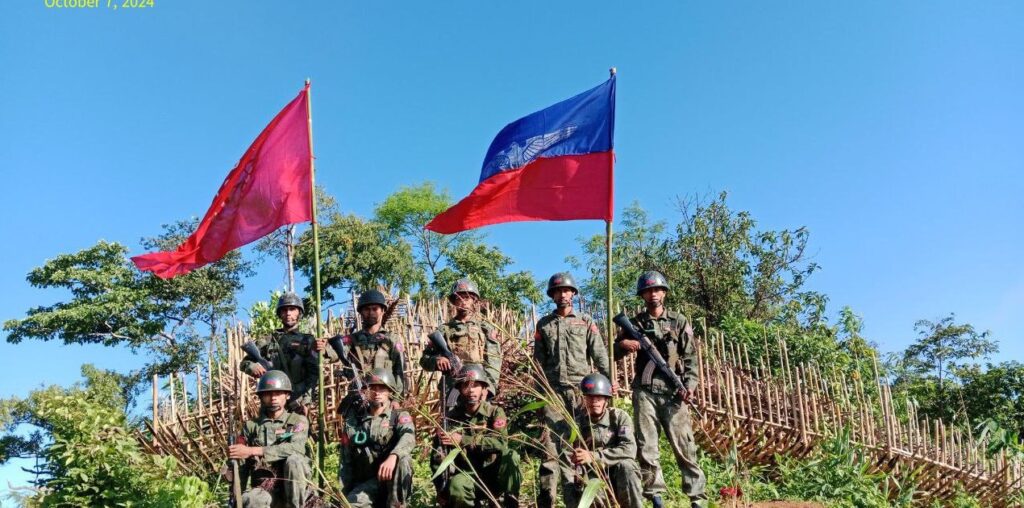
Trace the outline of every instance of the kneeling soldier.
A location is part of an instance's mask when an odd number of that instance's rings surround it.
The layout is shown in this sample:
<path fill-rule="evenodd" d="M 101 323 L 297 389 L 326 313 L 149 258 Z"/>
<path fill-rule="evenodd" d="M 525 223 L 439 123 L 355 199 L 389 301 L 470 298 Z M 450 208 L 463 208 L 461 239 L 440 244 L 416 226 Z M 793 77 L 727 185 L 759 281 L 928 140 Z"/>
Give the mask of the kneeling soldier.
<path fill-rule="evenodd" d="M 272 370 L 260 377 L 256 391 L 260 399 L 261 409 L 259 418 L 245 422 L 243 433 L 246 444 L 237 444 L 229 446 L 229 458 L 244 460 L 242 475 L 253 487 L 244 492 L 242 498 L 243 506 L 247 508 L 269 508 L 273 506 L 284 506 L 300 508 L 306 500 L 307 479 L 310 474 L 309 459 L 306 454 L 306 443 L 310 424 L 305 416 L 286 411 L 285 406 L 292 392 L 292 384 L 284 372 Z"/>
<path fill-rule="evenodd" d="M 435 446 L 440 452 L 433 457 L 435 470 L 453 445 L 461 449 L 448 474 L 439 475 L 434 481 L 440 504 L 458 508 L 493 505 L 518 506 L 518 496 L 521 479 L 518 454 L 508 448 L 507 421 L 503 410 L 484 400 L 489 384 L 484 368 L 478 364 L 464 366 L 457 379 L 460 394 L 457 406 L 448 415 L 449 432 L 438 429 Z"/>
<path fill-rule="evenodd" d="M 567 422 L 563 422 L 559 431 L 562 456 L 576 469 L 563 472 L 563 477 L 575 478 L 575 483 L 564 485 L 565 504 L 569 508 L 578 507 L 585 483 L 592 478 L 608 479 L 616 501 L 611 504 L 602 493 L 595 502 L 597 506 L 619 506 L 637 508 L 642 507 L 642 489 L 639 467 L 635 459 L 637 450 L 630 415 L 625 411 L 611 406 L 612 388 L 610 381 L 601 373 L 593 373 L 583 378 L 580 385 L 583 396 L 583 407 L 577 411 L 575 421 L 578 431 L 578 440 L 574 443 L 568 443 L 573 430 Z M 603 475 L 596 473 L 602 471 Z"/>
<path fill-rule="evenodd" d="M 351 411 L 346 418 L 341 443 L 341 461 L 339 475 L 340 487 L 350 505 L 359 508 L 403 506 L 410 499 L 412 484 L 412 470 L 411 453 L 415 445 L 415 430 L 411 414 L 392 408 L 392 398 L 397 389 L 393 374 L 388 369 L 376 368 L 365 378 L 366 404 Z"/>

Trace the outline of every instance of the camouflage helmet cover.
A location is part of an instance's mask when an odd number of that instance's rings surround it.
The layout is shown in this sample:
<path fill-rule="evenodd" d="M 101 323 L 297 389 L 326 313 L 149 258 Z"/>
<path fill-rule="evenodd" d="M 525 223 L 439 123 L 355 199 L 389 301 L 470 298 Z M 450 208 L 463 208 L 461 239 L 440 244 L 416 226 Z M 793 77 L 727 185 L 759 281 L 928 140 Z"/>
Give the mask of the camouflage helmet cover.
<path fill-rule="evenodd" d="M 304 315 L 304 304 L 302 298 L 294 292 L 286 292 L 279 297 L 276 309 L 277 314 L 283 309 L 289 307 L 297 307 Z"/>
<path fill-rule="evenodd" d="M 469 364 L 464 366 L 457 376 L 457 382 L 460 385 L 468 381 L 474 381 L 483 383 L 485 386 L 490 387 L 490 383 L 487 374 L 482 365 L 476 364 Z"/>
<path fill-rule="evenodd" d="M 271 392 L 292 392 L 292 384 L 287 374 L 279 370 L 272 370 L 267 372 L 258 379 L 256 393 Z"/>
<path fill-rule="evenodd" d="M 551 276 L 549 279 L 546 292 L 549 297 L 551 297 L 553 290 L 560 288 L 569 288 L 573 290 L 574 294 L 578 294 L 579 290 L 575 283 L 574 278 L 567 272 L 560 272 Z"/>
<path fill-rule="evenodd" d="M 645 272 L 638 278 L 636 294 L 637 296 L 641 296 L 644 291 L 651 288 L 663 288 L 665 291 L 669 291 L 670 287 L 666 278 L 661 272 L 651 270 Z"/>
<path fill-rule="evenodd" d="M 375 289 L 371 289 L 361 294 L 358 300 L 357 311 L 369 305 L 378 305 L 383 308 L 387 308 L 387 300 L 385 295 L 381 292 Z"/>
<path fill-rule="evenodd" d="M 581 390 L 584 395 L 597 395 L 611 397 L 612 393 L 611 384 L 607 377 L 599 373 L 593 373 L 584 377 L 580 385 Z"/>
<path fill-rule="evenodd" d="M 395 378 L 391 372 L 382 368 L 375 368 L 367 374 L 364 380 L 364 384 L 368 386 L 377 385 L 385 385 L 392 393 L 397 392 L 395 384 Z"/>
<path fill-rule="evenodd" d="M 460 278 L 454 283 L 449 295 L 449 299 L 452 300 L 457 293 L 471 293 L 479 299 L 480 295 L 478 287 L 470 278 Z"/>

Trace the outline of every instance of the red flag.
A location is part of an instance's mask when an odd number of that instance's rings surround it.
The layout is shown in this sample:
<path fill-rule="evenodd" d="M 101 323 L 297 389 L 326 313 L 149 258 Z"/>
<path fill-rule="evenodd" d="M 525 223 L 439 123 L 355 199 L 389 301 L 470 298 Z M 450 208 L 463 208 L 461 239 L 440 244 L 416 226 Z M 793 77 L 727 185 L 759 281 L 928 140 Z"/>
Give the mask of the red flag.
<path fill-rule="evenodd" d="M 169 279 L 218 260 L 232 250 L 256 240 L 284 225 L 312 220 L 311 170 L 311 152 L 308 121 L 308 84 L 294 100 L 281 110 L 255 140 L 226 178 L 195 232 L 174 251 L 151 253 L 133 257 L 133 261 L 139 269 L 152 272 L 160 278 Z"/>

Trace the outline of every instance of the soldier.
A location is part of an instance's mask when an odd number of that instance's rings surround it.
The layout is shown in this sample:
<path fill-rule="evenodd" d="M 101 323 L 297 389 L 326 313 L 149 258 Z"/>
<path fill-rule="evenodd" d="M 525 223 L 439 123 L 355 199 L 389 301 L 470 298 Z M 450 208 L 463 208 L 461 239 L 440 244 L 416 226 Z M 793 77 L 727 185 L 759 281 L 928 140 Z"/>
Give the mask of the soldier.
<path fill-rule="evenodd" d="M 621 334 L 615 342 L 615 358 L 621 358 L 632 352 L 638 352 L 635 361 L 636 376 L 632 383 L 634 420 L 639 448 L 638 456 L 644 487 L 644 496 L 651 498 L 655 507 L 663 506 L 661 495 L 667 489 L 659 461 L 659 427 L 666 435 L 682 474 L 683 492 L 690 498 L 693 507 L 703 506 L 705 498 L 705 477 L 697 461 L 696 450 L 687 403 L 692 401 L 698 380 L 695 343 L 691 324 L 685 316 L 677 312 L 666 310 L 663 303 L 670 286 L 664 275 L 656 271 L 646 271 L 639 277 L 636 294 L 645 300 L 645 309 L 631 320 L 635 327 L 646 334 L 668 365 L 680 378 L 686 386 L 686 391 L 677 392 L 672 381 L 655 367 L 655 363 L 641 350 L 639 342 Z"/>
<path fill-rule="evenodd" d="M 341 449 L 341 461 L 339 473 L 340 488 L 350 505 L 355 508 L 388 507 L 400 507 L 407 503 L 411 495 L 412 483 L 412 464 L 411 453 L 415 445 L 415 432 L 413 420 L 409 413 L 392 408 L 392 396 L 397 390 L 395 379 L 390 371 L 382 368 L 374 368 L 365 380 L 366 404 L 354 409 L 345 419 L 343 433 L 340 439 Z"/>
<path fill-rule="evenodd" d="M 405 364 L 403 350 L 400 342 L 391 338 L 387 331 L 383 329 L 383 317 L 387 304 L 385 295 L 378 290 L 369 290 L 360 295 L 358 302 L 357 309 L 361 319 L 362 329 L 343 338 L 348 348 L 349 356 L 360 371 L 356 375 L 365 376 L 375 369 L 384 369 L 392 373 L 396 389 L 396 398 L 403 398 L 407 396 L 408 387 L 405 381 Z"/>
<path fill-rule="evenodd" d="M 477 308 L 480 297 L 477 285 L 467 278 L 461 278 L 454 284 L 448 298 L 456 310 L 455 316 L 438 329 L 445 338 L 451 351 L 461 359 L 463 365 L 482 365 L 492 383 L 492 394 L 497 390 L 502 362 L 497 329 L 477 317 Z M 428 371 L 441 371 L 446 377 L 447 390 L 445 410 L 455 406 L 459 394 L 452 380 L 453 375 L 451 363 L 431 345 L 427 345 L 420 360 L 421 367 Z"/>
<path fill-rule="evenodd" d="M 451 466 L 451 475 L 439 475 L 434 481 L 440 505 L 461 508 L 502 504 L 507 507 L 518 507 L 518 496 L 521 480 L 518 455 L 508 448 L 507 421 L 503 410 L 485 400 L 489 382 L 485 370 L 478 364 L 464 366 L 458 377 L 459 403 L 448 415 L 449 432 L 438 428 L 433 463 L 436 469 L 451 447 L 458 447 L 461 451 Z"/>
<path fill-rule="evenodd" d="M 307 478 L 310 474 L 310 464 L 306 452 L 309 424 L 306 416 L 286 411 L 285 406 L 292 391 L 292 383 L 284 372 L 272 370 L 260 377 L 256 390 L 260 400 L 261 411 L 258 417 L 245 423 L 242 434 L 246 444 L 234 444 L 229 447 L 229 458 L 246 461 L 242 466 L 243 485 L 252 485 L 242 495 L 243 506 L 247 508 L 269 508 L 275 506 L 302 507 L 306 499 Z"/>
<path fill-rule="evenodd" d="M 307 405 L 312 404 L 316 387 L 318 386 L 319 352 L 324 350 L 329 358 L 336 359 L 334 352 L 326 347 L 326 339 L 317 340 L 311 335 L 299 331 L 299 322 L 304 313 L 303 300 L 296 293 L 286 292 L 279 298 L 276 313 L 283 326 L 268 336 L 259 338 L 256 343 L 262 356 L 273 364 L 273 369 L 285 372 L 294 388 L 286 409 L 305 414 Z M 268 371 L 258 362 L 247 356 L 240 363 L 240 370 L 259 379 Z"/>
<path fill-rule="evenodd" d="M 544 375 L 547 383 L 561 399 L 565 409 L 570 411 L 579 404 L 579 398 L 575 391 L 581 380 L 595 369 L 607 377 L 611 375 L 607 349 L 598 327 L 590 316 L 575 312 L 573 308 L 573 298 L 579 291 L 569 273 L 557 273 L 550 277 L 547 288 L 547 293 L 557 307 L 552 313 L 540 319 L 536 327 L 533 359 Z M 539 487 L 537 504 L 541 508 L 554 507 L 558 484 L 569 482 L 569 478 L 558 478 L 563 471 L 558 465 L 557 447 L 549 434 L 563 418 L 562 412 L 549 403 L 544 409 L 546 429 L 543 439 L 546 457 L 540 465 L 538 481 Z"/>
<path fill-rule="evenodd" d="M 643 499 L 639 467 L 635 459 L 637 449 L 630 415 L 625 411 L 611 406 L 612 392 L 611 382 L 602 374 L 594 373 L 584 377 L 580 385 L 584 401 L 583 406 L 576 414 L 575 423 L 578 430 L 578 440 L 571 444 L 572 427 L 565 421 L 560 427 L 560 444 L 567 464 L 575 465 L 575 470 L 568 470 L 563 475 L 573 478 L 575 482 L 563 485 L 566 508 L 576 508 L 579 504 L 583 487 L 590 478 L 607 478 L 614 493 L 614 502 L 609 502 L 603 493 L 595 502 L 597 506 L 621 506 L 631 508 L 641 508 Z M 604 475 L 595 474 L 599 469 Z"/>

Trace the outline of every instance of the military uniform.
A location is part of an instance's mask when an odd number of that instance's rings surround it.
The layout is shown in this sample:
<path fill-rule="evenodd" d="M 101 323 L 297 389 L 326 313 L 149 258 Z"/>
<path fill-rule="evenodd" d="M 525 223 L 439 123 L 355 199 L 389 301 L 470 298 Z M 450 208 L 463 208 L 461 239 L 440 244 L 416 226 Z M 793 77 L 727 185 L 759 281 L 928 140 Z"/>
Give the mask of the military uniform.
<path fill-rule="evenodd" d="M 689 410 L 676 394 L 674 384 L 659 369 L 642 349 L 637 352 L 635 363 L 635 376 L 632 384 L 634 421 L 639 449 L 638 455 L 644 487 L 644 495 L 650 497 L 667 491 L 659 460 L 659 427 L 664 431 L 682 474 L 683 491 L 694 501 L 705 500 L 705 477 L 698 463 Z M 631 320 L 634 326 L 645 333 L 671 368 L 678 374 L 688 390 L 695 390 L 698 383 L 696 347 L 691 324 L 686 317 L 677 312 L 665 310 L 658 319 L 649 316 L 646 311 L 638 314 Z M 619 336 L 615 345 L 615 358 L 623 357 L 628 353 L 620 344 L 627 337 Z"/>
<path fill-rule="evenodd" d="M 263 448 L 263 457 L 251 457 L 245 461 L 242 467 L 243 484 L 253 486 L 244 492 L 242 498 L 243 506 L 247 508 L 268 508 L 275 506 L 301 507 L 306 498 L 307 479 L 310 475 L 309 459 L 305 452 L 309 429 L 309 423 L 305 416 L 285 411 L 277 418 L 270 418 L 264 412 L 255 420 L 249 420 L 244 424 L 243 433 L 247 446 Z"/>
<path fill-rule="evenodd" d="M 597 325 L 590 316 L 574 311 L 563 317 L 554 312 L 540 319 L 536 328 L 533 358 L 543 371 L 549 385 L 559 395 L 568 412 L 581 403 L 576 389 L 583 377 L 592 372 L 591 361 L 599 373 L 611 377 L 607 348 Z M 539 476 L 540 491 L 538 497 L 538 506 L 553 506 L 558 484 L 570 481 L 565 477 L 559 480 L 558 452 L 555 444 L 549 435 L 544 440 L 546 456 L 540 467 Z M 547 429 L 554 429 L 563 418 L 562 413 L 547 405 L 544 410 Z"/>
<path fill-rule="evenodd" d="M 283 329 L 275 330 L 271 335 L 257 339 L 256 344 L 262 356 L 273 364 L 273 370 L 285 371 L 293 386 L 293 391 L 288 403 L 289 410 L 301 405 L 312 404 L 318 383 L 319 356 L 313 349 L 315 339 L 313 335 L 299 332 L 297 327 L 289 330 Z M 250 375 L 254 375 L 254 368 L 260 364 L 246 355 L 240 363 L 240 370 Z M 330 359 L 336 359 L 336 354 L 328 347 L 324 354 Z"/>
<path fill-rule="evenodd" d="M 345 494 L 349 504 L 357 508 L 369 508 L 375 506 L 399 507 L 409 501 L 412 485 L 412 466 L 411 453 L 415 445 L 415 430 L 412 417 L 407 412 L 393 409 L 388 405 L 380 415 L 374 416 L 363 410 L 350 413 L 344 423 L 344 429 L 340 441 L 342 447 L 339 477 L 341 491 Z M 398 456 L 393 479 L 383 483 L 378 481 L 377 476 L 381 463 L 392 454 Z"/>
<path fill-rule="evenodd" d="M 583 486 L 590 478 L 602 478 L 595 471 L 595 463 L 599 464 L 611 485 L 617 503 L 609 503 L 603 491 L 595 502 L 597 506 L 618 506 L 637 508 L 642 506 L 642 490 L 639 468 L 636 461 L 637 449 L 630 416 L 626 411 L 608 406 L 600 419 L 592 420 L 584 407 L 577 411 L 575 421 L 579 433 L 578 438 L 585 444 L 584 448 L 591 452 L 594 462 L 582 467 L 583 477 L 577 478 L 571 459 L 575 448 L 580 445 L 568 442 L 573 431 L 566 421 L 559 424 L 559 443 L 564 461 L 562 465 L 564 477 L 572 478 L 574 482 L 563 485 L 566 508 L 576 508 L 579 504 Z"/>
<path fill-rule="evenodd" d="M 497 330 L 491 325 L 483 321 L 472 319 L 465 321 L 453 319 L 438 328 L 444 337 L 450 350 L 462 361 L 463 365 L 480 365 L 484 367 L 490 382 L 492 394 L 496 391 L 499 382 L 502 361 Z M 425 370 L 433 372 L 437 370 L 437 361 L 441 353 L 429 343 L 420 359 L 420 366 Z M 448 372 L 446 380 L 448 391 L 445 395 L 447 408 L 454 407 L 459 395 L 453 379 L 453 372 Z"/>
<path fill-rule="evenodd" d="M 407 395 L 408 387 L 406 383 L 404 356 L 401 343 L 391 338 L 387 331 L 381 330 L 376 333 L 372 334 L 364 330 L 360 330 L 352 334 L 345 336 L 343 340 L 347 347 L 350 360 L 355 362 L 361 371 L 355 374 L 362 377 L 378 368 L 387 370 L 393 374 L 395 381 L 397 393 L 403 397 Z"/>
<path fill-rule="evenodd" d="M 483 400 L 475 413 L 469 414 L 461 404 L 449 413 L 449 432 L 462 434 L 461 448 L 465 452 L 459 454 L 449 469 L 451 474 L 446 483 L 440 474 L 434 481 L 437 492 L 447 498 L 448 506 L 456 508 L 467 508 L 477 506 L 486 506 L 491 503 L 490 498 L 476 483 L 481 481 L 493 497 L 501 501 L 502 495 L 506 496 L 505 503 L 515 506 L 521 482 L 518 454 L 508 448 L 507 421 L 504 410 Z M 432 461 L 435 469 L 447 453 L 439 442 L 435 442 L 435 447 L 442 452 L 435 453 Z"/>

